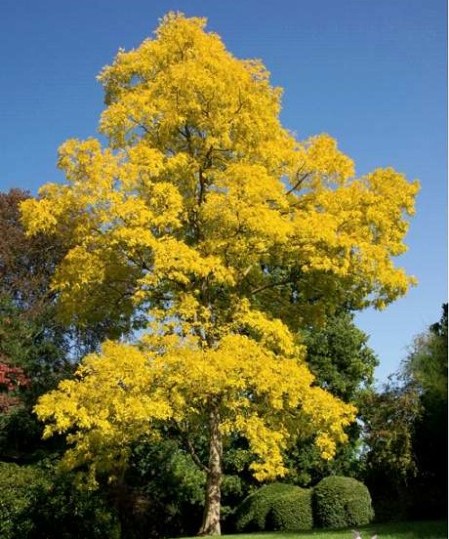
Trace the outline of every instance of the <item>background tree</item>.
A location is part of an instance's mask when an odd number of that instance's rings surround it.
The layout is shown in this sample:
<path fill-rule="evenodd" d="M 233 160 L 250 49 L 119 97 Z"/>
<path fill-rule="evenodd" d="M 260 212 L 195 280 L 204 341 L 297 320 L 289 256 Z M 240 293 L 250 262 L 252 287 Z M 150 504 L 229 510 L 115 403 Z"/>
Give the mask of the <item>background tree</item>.
<path fill-rule="evenodd" d="M 12 189 L 7 193 L 0 193 L 0 273 L 1 293 L 3 297 L 7 296 L 15 305 L 23 310 L 30 317 L 46 303 L 48 304 L 49 286 L 49 280 L 58 262 L 63 258 L 64 251 L 60 243 L 55 236 L 52 242 L 46 235 L 37 234 L 32 237 L 26 237 L 25 232 L 21 223 L 19 207 L 20 203 L 29 198 L 29 194 L 19 189 Z"/>
<path fill-rule="evenodd" d="M 366 392 L 372 390 L 375 368 L 379 362 L 374 352 L 368 345 L 368 336 L 355 325 L 353 313 L 343 309 L 334 315 L 328 316 L 325 322 L 305 329 L 302 333 L 307 350 L 307 364 L 316 378 L 316 383 L 342 400 L 359 408 Z M 288 453 L 289 477 L 296 483 L 302 486 L 307 486 L 315 484 L 328 475 L 339 475 L 357 477 L 361 472 L 362 463 L 360 459 L 362 429 L 360 422 L 355 422 L 347 429 L 348 443 L 339 447 L 335 456 L 331 461 L 323 461 L 312 442 L 303 441 Z"/>
<path fill-rule="evenodd" d="M 366 392 L 362 401 L 360 409 L 363 423 L 363 432 L 364 450 L 361 455 L 363 466 L 363 478 L 371 492 L 375 509 L 376 518 L 380 520 L 401 520 L 409 517 L 412 505 L 411 482 L 417 471 L 415 454 L 413 444 L 415 426 L 421 411 L 418 392 L 413 386 L 404 385 L 400 379 L 392 379 L 379 391 Z"/>
<path fill-rule="evenodd" d="M 176 438 L 167 433 L 165 439 L 150 443 L 144 440 L 133 445 L 126 473 L 121 482 L 114 485 L 112 491 L 112 497 L 121 517 L 122 537 L 162 537 L 193 536 L 197 531 L 197 524 L 201 519 L 204 502 L 205 472 L 196 466 L 190 454 L 184 450 Z"/>
<path fill-rule="evenodd" d="M 343 310 L 327 319 L 323 325 L 306 329 L 304 333 L 304 343 L 307 348 L 307 362 L 318 384 L 346 402 L 356 402 L 359 394 L 372 385 L 374 378 L 374 371 L 378 364 L 378 360 L 374 352 L 368 345 L 368 336 L 354 324 L 354 315 L 347 311 Z"/>
<path fill-rule="evenodd" d="M 408 356 L 404 363 L 403 368 L 408 383 L 416 387 L 419 393 L 422 412 L 415 425 L 413 445 L 418 472 L 414 482 L 414 503 L 413 510 L 414 514 L 423 518 L 443 518 L 447 513 L 447 486 L 448 470 L 447 466 L 448 412 L 447 390 L 448 384 L 448 335 L 447 331 L 448 323 L 448 305 L 444 303 L 440 321 L 431 325 L 427 331 L 416 338 Z"/>
<path fill-rule="evenodd" d="M 75 343 L 66 327 L 57 321 L 55 295 L 50 289 L 50 280 L 58 262 L 62 261 L 64 250 L 60 241 L 42 234 L 27 238 L 20 218 L 19 204 L 29 198 L 29 194 L 18 189 L 13 189 L 7 193 L 0 193 L 0 361 L 2 370 L 21 372 L 27 382 L 12 390 L 4 385 L 3 398 L 13 400 L 13 406 L 5 407 L 0 415 L 0 451 L 2 460 L 33 460 L 33 452 L 42 445 L 40 440 L 42 429 L 30 412 L 39 395 L 56 385 L 57 381 L 70 372 L 68 361 L 71 346 Z"/>
<path fill-rule="evenodd" d="M 425 332 L 415 338 L 409 353 L 396 377 L 379 392 L 366 393 L 362 402 L 362 414 L 366 447 L 367 451 L 364 456 L 366 466 L 365 477 L 373 496 L 378 517 L 383 519 L 398 518 L 442 518 L 446 514 L 447 506 L 447 307 L 445 303 L 440 322 L 434 324 Z"/>
<path fill-rule="evenodd" d="M 414 383 L 418 386 L 422 395 L 426 395 L 426 399 L 434 399 L 443 402 L 447 402 L 448 342 L 448 303 L 442 305 L 442 315 L 440 321 L 431 325 L 427 331 L 417 336 L 414 341 L 408 356 L 403 365 L 403 370 L 409 382 Z"/>
<path fill-rule="evenodd" d="M 55 464 L 65 447 L 64 439 L 58 437 L 49 441 L 42 441 L 43 427 L 32 411 L 38 397 L 55 386 L 60 380 L 71 376 L 81 356 L 96 347 L 105 334 L 106 324 L 86 328 L 69 325 L 59 316 L 57 293 L 51 289 L 51 277 L 66 251 L 59 237 L 41 234 L 27 236 L 20 218 L 19 203 L 32 197 L 21 189 L 13 189 L 7 193 L 0 193 L 0 462 L 4 479 L 0 489 L 3 510 L 0 515 L 0 526 L 4 537 L 43 536 L 60 537 L 74 529 L 83 530 L 85 537 L 112 536 L 108 518 L 113 522 L 114 511 L 104 509 L 111 506 L 107 489 L 92 495 L 78 491 L 71 483 L 70 473 L 62 476 L 55 470 Z M 32 478 L 45 477 L 45 488 Z"/>
<path fill-rule="evenodd" d="M 87 327 L 64 319 L 59 309 L 57 292 L 51 288 L 51 279 L 57 266 L 65 256 L 67 249 L 57 235 L 38 234 L 27 236 L 21 221 L 19 205 L 30 198 L 30 194 L 19 189 L 14 189 L 0 194 L 0 368 L 11 373 L 21 371 L 28 382 L 17 392 L 7 388 L 7 384 L 3 384 L 2 399 L 15 405 L 4 407 L 1 416 L 0 452 L 3 459 L 33 459 L 34 450 L 41 447 L 41 428 L 31 411 L 38 396 L 56 385 L 58 381 L 72 374 L 80 358 L 88 352 L 94 350 L 106 336 L 116 335 L 124 329 L 116 329 L 107 318 L 96 324 L 94 322 Z"/>
<path fill-rule="evenodd" d="M 204 516 L 200 534 L 219 534 L 223 451 L 233 436 L 245 437 L 253 457 L 251 468 L 259 481 L 285 473 L 281 452 L 290 442 L 313 433 L 323 458 L 330 458 L 346 436 L 344 430 L 354 418 L 354 409 L 317 386 L 305 363 L 305 348 L 295 337 L 301 328 L 344 304 L 354 309 L 373 304 L 380 308 L 405 293 L 414 280 L 394 266 L 391 258 L 406 251 L 403 242 L 418 186 L 391 169 L 381 169 L 355 180 L 352 161 L 338 150 L 335 140 L 324 134 L 299 143 L 279 122 L 280 90 L 269 85 L 269 75 L 260 61 L 239 61 L 228 52 L 217 35 L 204 30 L 205 20 L 170 13 L 162 22 L 155 36 L 131 52 L 120 51 L 112 65 L 104 69 L 99 77 L 105 88 L 107 108 L 101 116 L 100 129 L 111 143 L 105 150 L 97 139 L 67 141 L 59 151 L 59 165 L 69 181 L 64 185 L 49 184 L 40 190 L 40 200 L 21 204 L 28 232 L 57 235 L 69 249 L 52 279 L 66 317 L 82 324 L 107 319 L 118 325 L 144 317 L 147 325 L 136 343 L 105 342 L 101 353 L 89 356 L 78 370 L 76 380 L 62 382 L 58 390 L 43 397 L 36 410 L 47 423 L 46 434 L 66 433 L 70 447 L 64 463 L 72 468 L 88 465 L 92 479 L 102 473 L 115 474 L 128 457 L 130 443 L 140 436 L 159 437 L 161 423 L 176 429 L 207 477 Z M 197 440 L 206 440 L 206 460 L 202 459 L 195 447 Z"/>

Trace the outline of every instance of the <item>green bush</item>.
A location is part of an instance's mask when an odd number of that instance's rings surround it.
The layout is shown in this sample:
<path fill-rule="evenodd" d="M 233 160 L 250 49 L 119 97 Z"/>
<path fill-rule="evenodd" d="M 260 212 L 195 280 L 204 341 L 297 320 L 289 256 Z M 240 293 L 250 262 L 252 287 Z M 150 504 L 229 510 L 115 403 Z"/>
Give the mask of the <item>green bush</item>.
<path fill-rule="evenodd" d="M 317 525 L 324 528 L 338 528 L 364 525 L 370 523 L 374 516 L 372 507 L 370 494 L 366 486 L 362 483 L 352 478 L 337 476 L 332 476 L 323 479 L 313 490 L 313 503 L 314 519 Z"/>
<path fill-rule="evenodd" d="M 270 531 L 279 530 L 283 531 L 292 530 L 310 530 L 313 526 L 311 491 L 296 486 L 279 483 L 274 483 L 261 488 L 246 498 L 238 508 L 236 514 L 236 531 Z"/>
<path fill-rule="evenodd" d="M 39 469 L 31 466 L 19 466 L 15 464 L 5 463 L 0 463 L 0 537 L 3 539 L 13 539 L 21 537 L 29 537 L 34 531 L 34 523 L 29 517 L 29 512 L 35 504 L 37 499 L 36 492 L 48 486 L 43 474 Z"/>
<path fill-rule="evenodd" d="M 62 475 L 54 472 L 51 468 L 47 468 L 48 477 L 51 482 L 50 486 L 35 489 L 35 501 L 29 512 L 29 517 L 33 523 L 33 532 L 26 536 L 20 536 L 20 539 L 61 539 L 120 539 L 120 525 L 115 511 L 107 497 L 107 493 L 100 489 L 93 491 L 79 490 L 74 484 L 74 477 L 70 473 Z"/>
<path fill-rule="evenodd" d="M 205 474 L 195 464 L 189 454 L 182 450 L 176 441 L 171 439 L 165 439 L 158 442 L 139 442 L 134 446 L 124 480 L 132 497 L 127 499 L 126 495 L 118 505 L 122 526 L 122 536 L 131 539 L 138 537 L 168 537 L 193 536 L 197 532 L 202 517 L 204 501 Z M 136 506 L 134 493 L 139 495 L 140 503 Z"/>
<path fill-rule="evenodd" d="M 100 492 L 82 492 L 73 487 L 73 479 L 70 475 L 62 476 L 56 474 L 52 466 L 41 467 L 37 466 L 20 466 L 16 464 L 0 463 L 0 538 L 5 539 L 70 539 L 78 538 L 87 539 L 118 539 L 120 532 L 117 520 L 107 501 Z"/>

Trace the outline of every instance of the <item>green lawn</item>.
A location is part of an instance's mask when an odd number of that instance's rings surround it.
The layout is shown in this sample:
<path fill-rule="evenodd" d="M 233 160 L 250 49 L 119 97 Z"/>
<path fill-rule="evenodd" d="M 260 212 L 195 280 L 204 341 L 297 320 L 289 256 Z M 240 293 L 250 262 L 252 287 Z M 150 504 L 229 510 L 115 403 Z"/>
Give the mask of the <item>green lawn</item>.
<path fill-rule="evenodd" d="M 380 524 L 374 524 L 361 527 L 360 531 L 363 539 L 369 539 L 372 535 L 377 534 L 380 539 L 447 539 L 448 535 L 447 521 L 432 521 L 428 522 L 404 522 Z M 348 530 L 315 530 L 308 532 L 277 532 L 263 533 L 245 534 L 222 536 L 237 539 L 352 539 L 352 533 L 350 529 Z"/>

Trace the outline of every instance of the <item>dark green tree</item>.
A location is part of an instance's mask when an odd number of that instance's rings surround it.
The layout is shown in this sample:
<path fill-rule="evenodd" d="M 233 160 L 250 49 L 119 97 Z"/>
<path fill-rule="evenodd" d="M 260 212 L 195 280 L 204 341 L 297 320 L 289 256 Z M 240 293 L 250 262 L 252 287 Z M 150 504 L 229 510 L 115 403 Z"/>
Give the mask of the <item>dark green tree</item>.
<path fill-rule="evenodd" d="M 444 303 L 440 321 L 430 326 L 428 330 L 416 338 L 403 367 L 408 384 L 415 386 L 419 392 L 422 411 L 421 415 L 416 422 L 414 436 L 413 445 L 418 472 L 413 484 L 414 488 L 414 504 L 413 511 L 415 515 L 425 518 L 441 518 L 447 514 L 447 489 L 448 467 L 447 453 L 448 429 L 448 402 L 447 398 L 448 378 L 448 305 Z"/>
<path fill-rule="evenodd" d="M 343 311 L 328 318 L 323 326 L 309 329 L 305 334 L 304 340 L 307 347 L 307 360 L 311 371 L 315 374 L 317 383 L 322 387 L 327 389 L 346 402 L 356 402 L 361 391 L 373 383 L 374 370 L 378 364 L 378 360 L 374 352 L 368 345 L 368 336 L 354 324 L 354 316 L 349 312 Z"/>
<path fill-rule="evenodd" d="M 365 394 L 361 407 L 364 430 L 365 451 L 363 457 L 365 468 L 365 479 L 373 496 L 377 517 L 382 519 L 397 518 L 442 518 L 447 512 L 447 438 L 448 434 L 447 395 L 447 303 L 443 308 L 441 320 L 416 337 L 400 369 L 379 392 L 369 392 Z"/>
<path fill-rule="evenodd" d="M 421 393 L 426 396 L 426 399 L 433 399 L 447 403 L 448 379 L 448 303 L 442 305 L 442 313 L 440 321 L 431 325 L 427 331 L 417 336 L 414 341 L 407 358 L 403 364 L 404 373 L 410 383 L 414 383 L 419 388 Z"/>
<path fill-rule="evenodd" d="M 324 324 L 309 328 L 303 335 L 303 340 L 307 347 L 307 359 L 310 369 L 316 377 L 316 383 L 346 402 L 360 406 L 363 395 L 372 385 L 378 360 L 374 352 L 368 345 L 368 336 L 356 326 L 352 312 L 343 310 L 327 318 Z M 336 457 L 331 461 L 323 461 L 311 442 L 306 440 L 296 446 L 289 456 L 291 480 L 304 487 L 316 483 L 324 477 L 331 474 L 350 476 L 357 476 L 360 472 L 360 439 L 361 429 L 359 423 L 355 423 L 348 429 L 349 443 L 339 448 Z"/>
<path fill-rule="evenodd" d="M 377 520 L 385 520 L 407 518 L 413 503 L 410 488 L 410 482 L 415 476 L 417 472 L 413 443 L 415 426 L 421 412 L 421 405 L 418 392 L 414 386 L 404 385 L 402 376 L 391 376 L 388 383 L 384 385 L 381 391 L 373 390 L 365 393 L 360 403 L 360 412 L 363 428 L 363 450 L 361 456 L 361 467 L 362 477 L 371 492 Z"/>

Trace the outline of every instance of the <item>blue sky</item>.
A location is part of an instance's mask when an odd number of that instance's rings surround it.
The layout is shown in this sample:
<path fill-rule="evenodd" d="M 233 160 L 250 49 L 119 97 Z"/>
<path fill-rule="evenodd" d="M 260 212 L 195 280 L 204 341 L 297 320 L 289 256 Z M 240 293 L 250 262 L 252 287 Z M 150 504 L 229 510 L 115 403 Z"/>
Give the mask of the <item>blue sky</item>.
<path fill-rule="evenodd" d="M 234 0 L 127 0 L 30 1 L 26 0 L 3 0 L 0 9 L 0 60 L 2 81 L 0 87 L 0 191 L 19 186 L 35 194 L 41 184 L 62 179 L 55 166 L 57 148 L 66 138 L 95 136 L 99 113 L 103 109 L 102 90 L 95 77 L 103 66 L 111 62 L 119 47 L 129 49 L 136 46 L 155 29 L 161 16 L 170 10 L 208 17 L 209 28 L 220 34 L 228 48 L 239 58 L 260 57 L 272 74 L 272 83 L 284 88 L 282 122 L 301 138 L 322 132 L 328 132 L 337 139 L 341 148 L 355 160 L 359 175 L 381 166 L 392 166 L 412 179 L 420 179 L 422 188 L 408 238 L 409 252 L 397 261 L 419 279 L 419 285 L 405 297 L 381 313 L 368 311 L 358 316 L 358 323 L 370 336 L 370 343 L 382 361 L 376 375 L 380 382 L 398 368 L 413 337 L 439 318 L 442 304 L 447 298 L 447 16 L 445 0 Z"/>

